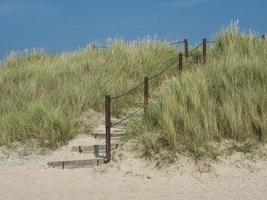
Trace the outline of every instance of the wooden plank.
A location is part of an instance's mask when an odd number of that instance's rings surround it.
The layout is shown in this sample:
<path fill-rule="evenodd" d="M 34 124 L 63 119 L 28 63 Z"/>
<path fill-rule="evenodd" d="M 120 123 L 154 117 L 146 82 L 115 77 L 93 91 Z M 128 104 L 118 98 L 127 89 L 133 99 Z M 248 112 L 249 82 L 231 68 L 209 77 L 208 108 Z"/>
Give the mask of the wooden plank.
<path fill-rule="evenodd" d="M 86 146 L 73 146 L 72 148 L 72 152 L 87 153 L 95 153 L 93 154 L 105 153 L 106 147 L 105 145 L 90 145 Z M 119 144 L 119 143 L 115 144 L 111 144 L 111 148 L 114 149 L 118 148 Z"/>
<path fill-rule="evenodd" d="M 85 168 L 92 168 L 99 165 L 104 163 L 104 159 L 89 159 L 87 160 L 77 160 L 59 161 L 55 161 L 49 162 L 47 163 L 49 167 L 65 169 Z"/>
<path fill-rule="evenodd" d="M 124 134 L 125 131 L 123 129 L 113 128 L 112 127 L 111 135 L 116 134 Z M 105 132 L 100 131 L 96 131 L 96 132 L 90 134 L 102 134 L 103 135 L 104 134 L 105 136 Z"/>
<path fill-rule="evenodd" d="M 113 133 L 112 135 L 111 133 L 111 138 L 114 139 L 121 139 L 121 136 L 122 138 L 124 134 L 122 133 Z M 94 138 L 105 138 L 105 134 L 103 133 L 93 133 L 92 136 L 93 134 Z"/>

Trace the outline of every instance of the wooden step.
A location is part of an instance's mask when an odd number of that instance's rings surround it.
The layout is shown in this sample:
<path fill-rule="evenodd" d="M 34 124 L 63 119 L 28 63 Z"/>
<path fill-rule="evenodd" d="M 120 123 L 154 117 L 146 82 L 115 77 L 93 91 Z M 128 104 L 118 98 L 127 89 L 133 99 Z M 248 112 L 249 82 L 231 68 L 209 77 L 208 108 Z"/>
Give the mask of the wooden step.
<path fill-rule="evenodd" d="M 76 160 L 58 161 L 52 161 L 47 163 L 49 167 L 65 169 L 85 168 L 92 168 L 96 166 L 98 166 L 105 163 L 105 159 L 99 158 L 97 159 L 92 159 L 80 160 Z"/>
<path fill-rule="evenodd" d="M 124 133 L 111 133 L 111 139 L 116 139 L 114 140 L 118 139 L 121 139 L 123 137 Z M 106 134 L 104 133 L 92 133 L 91 135 L 95 138 L 105 138 L 106 136 Z"/>
<path fill-rule="evenodd" d="M 111 133 L 120 133 L 125 132 L 125 126 L 117 126 L 119 127 L 115 126 L 117 127 L 111 127 Z M 105 134 L 105 130 L 102 126 L 101 128 L 95 130 L 95 133 L 98 133 Z"/>
<path fill-rule="evenodd" d="M 98 153 L 105 153 L 106 147 L 106 145 L 90 145 L 86 146 L 73 146 L 71 150 L 72 152 L 87 153 L 94 153 L 96 156 L 100 154 Z M 111 148 L 113 149 L 117 149 L 118 147 L 121 143 L 116 143 L 118 144 L 111 144 Z"/>

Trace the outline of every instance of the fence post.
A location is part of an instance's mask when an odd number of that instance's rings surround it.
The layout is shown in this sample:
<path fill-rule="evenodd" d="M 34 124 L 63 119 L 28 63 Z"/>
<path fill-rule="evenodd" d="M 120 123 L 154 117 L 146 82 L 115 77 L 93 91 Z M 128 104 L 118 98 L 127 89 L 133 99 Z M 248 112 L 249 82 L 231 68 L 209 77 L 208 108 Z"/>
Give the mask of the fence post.
<path fill-rule="evenodd" d="M 262 37 L 263 41 L 265 38 L 265 34 L 263 34 Z"/>
<path fill-rule="evenodd" d="M 111 158 L 111 100 L 110 95 L 106 95 L 105 98 L 105 133 L 106 151 L 106 163 L 110 162 Z"/>
<path fill-rule="evenodd" d="M 207 41 L 205 37 L 203 40 L 203 63 L 205 64 L 206 63 L 207 51 Z"/>
<path fill-rule="evenodd" d="M 149 81 L 148 77 L 144 77 L 144 113 L 146 117 L 147 113 L 147 109 L 149 96 Z"/>
<path fill-rule="evenodd" d="M 188 58 L 189 54 L 188 53 L 188 40 L 186 39 L 184 39 L 184 50 L 185 58 Z"/>
<path fill-rule="evenodd" d="M 179 53 L 179 74 L 181 77 L 183 66 L 183 54 L 181 53 Z"/>

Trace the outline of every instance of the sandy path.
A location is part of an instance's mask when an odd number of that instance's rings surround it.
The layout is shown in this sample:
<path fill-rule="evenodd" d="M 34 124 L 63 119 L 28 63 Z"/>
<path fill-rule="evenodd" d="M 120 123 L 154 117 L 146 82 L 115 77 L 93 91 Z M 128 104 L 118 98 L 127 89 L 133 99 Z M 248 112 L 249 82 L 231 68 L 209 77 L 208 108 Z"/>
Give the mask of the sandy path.
<path fill-rule="evenodd" d="M 220 158 L 218 162 L 211 162 L 211 164 L 203 163 L 197 166 L 188 158 L 181 157 L 178 162 L 170 167 L 161 170 L 154 168 L 155 164 L 148 163 L 142 159 L 137 158 L 134 153 L 129 151 L 127 144 L 117 151 L 116 159 L 121 152 L 121 159 L 114 161 L 110 164 L 91 169 L 81 169 L 67 170 L 48 168 L 45 162 L 65 156 L 72 156 L 69 152 L 70 146 L 81 142 L 88 144 L 96 142 L 94 138 L 88 139 L 88 136 L 82 135 L 70 142 L 70 144 L 50 154 L 41 156 L 27 156 L 22 158 L 14 157 L 6 158 L 0 155 L 0 200 L 20 200 L 24 199 L 31 200 L 37 199 L 44 200 L 72 200 L 76 199 L 82 200 L 95 199 L 99 200 L 110 199 L 118 200 L 135 199 L 151 199 L 155 200 L 170 199 L 180 199 L 187 200 L 192 199 L 215 200 L 213 199 L 224 200 L 230 199 L 239 200 L 267 200 L 267 161 L 258 159 L 254 160 L 249 160 L 245 158 L 243 154 L 236 153 L 227 158 Z M 104 141 L 97 141 L 100 143 Z"/>
<path fill-rule="evenodd" d="M 89 199 L 156 199 L 225 199 L 254 199 L 263 200 L 267 199 L 267 161 L 238 161 L 226 160 L 219 164 L 215 164 L 212 172 L 198 174 L 194 166 L 190 164 L 183 166 L 179 169 L 173 166 L 170 168 L 162 170 L 153 169 L 152 165 L 147 167 L 145 161 L 134 158 L 129 158 L 119 164 L 105 166 L 95 169 L 79 169 L 71 170 L 49 169 L 39 163 L 26 164 L 14 167 L 0 167 L 0 199 L 16 200 L 27 199 L 41 199 L 45 200 L 60 199 L 68 200 L 78 199 L 82 200 Z"/>

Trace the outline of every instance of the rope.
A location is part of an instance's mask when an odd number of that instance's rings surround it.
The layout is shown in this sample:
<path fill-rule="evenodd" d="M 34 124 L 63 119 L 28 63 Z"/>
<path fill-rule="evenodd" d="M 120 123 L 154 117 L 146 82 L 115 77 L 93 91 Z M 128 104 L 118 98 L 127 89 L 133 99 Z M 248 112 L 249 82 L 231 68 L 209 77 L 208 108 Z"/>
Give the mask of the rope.
<path fill-rule="evenodd" d="M 181 44 L 185 43 L 183 42 L 185 41 L 180 41 L 176 40 L 178 41 L 173 41 L 167 42 L 168 45 Z M 94 46 L 97 48 L 101 48 L 99 49 L 103 48 L 101 49 L 106 49 L 109 47 L 107 46 Z"/>
<path fill-rule="evenodd" d="M 122 93 L 122 94 L 111 98 L 111 100 L 114 100 L 122 97 L 128 95 L 137 89 L 142 85 L 143 85 L 144 81 L 141 82 L 137 85 L 131 89 L 126 92 Z M 158 73 L 149 78 L 149 80 L 151 80 L 159 76 L 165 72 L 172 67 L 174 63 L 172 62 L 171 64 L 164 69 Z M 197 49 L 202 45 L 202 41 L 200 44 L 195 47 L 195 48 L 190 51 L 189 50 L 189 55 Z M 180 43 L 184 41 L 182 41 L 176 41 L 176 43 Z"/>
<path fill-rule="evenodd" d="M 149 80 L 151 80 L 159 76 L 172 67 L 174 63 L 172 63 L 164 69 L 158 73 L 149 78 Z"/>
<path fill-rule="evenodd" d="M 143 108 L 139 108 L 138 110 L 130 114 L 126 117 L 119 121 L 111 125 L 113 126 L 110 127 L 114 127 L 119 124 L 125 121 L 133 116 L 142 110 L 143 110 Z"/>
<path fill-rule="evenodd" d="M 201 43 L 196 46 L 196 47 L 189 51 L 189 55 L 193 53 L 195 51 L 200 47 L 201 47 L 202 43 L 201 41 Z"/>
<path fill-rule="evenodd" d="M 114 100 L 122 97 L 128 95 L 136 90 L 141 86 L 143 85 L 144 81 L 141 82 L 137 85 L 129 90 L 117 96 L 111 98 L 111 100 Z M 171 52 L 171 50 L 170 50 L 165 53 L 167 53 Z M 164 71 L 160 73 L 162 73 L 168 69 L 164 69 L 166 70 L 162 70 Z M 166 68 L 172 67 L 170 66 Z M 172 62 L 171 66 L 173 64 Z M 151 79 L 150 77 L 149 81 Z"/>
<path fill-rule="evenodd" d="M 262 39 L 266 37 L 265 35 L 257 35 L 259 36 L 255 36 L 254 38 L 258 38 Z"/>
<path fill-rule="evenodd" d="M 106 49 L 109 47 L 105 46 L 98 46 L 95 48 L 99 48 Z"/>
<path fill-rule="evenodd" d="M 159 73 L 155 75 L 148 79 L 151 80 L 159 76 L 171 67 L 173 66 L 171 64 L 170 66 L 166 68 L 162 71 Z M 189 63 L 189 60 L 187 59 L 183 62 L 183 66 Z"/>
<path fill-rule="evenodd" d="M 123 122 L 132 117 L 136 114 L 142 110 L 144 109 L 142 108 L 140 108 L 134 112 L 130 114 L 126 117 L 119 121 L 111 125 L 113 126 L 110 127 L 114 127 Z M 173 66 L 173 63 L 170 64 L 170 65 L 160 72 L 149 78 L 149 80 L 151 80 L 159 76 Z M 144 83 L 142 82 L 134 88 L 127 92 L 128 93 L 139 87 L 139 86 Z M 112 99 L 121 97 L 123 95 L 118 96 L 113 98 Z M 185 64 L 190 61 L 187 60 L 183 63 Z M 126 95 L 126 93 L 122 94 L 125 95 Z"/>
<path fill-rule="evenodd" d="M 122 97 L 128 95 L 139 88 L 140 86 L 144 84 L 144 80 L 137 85 L 126 92 L 123 93 L 117 96 L 111 98 L 111 100 L 114 100 Z M 168 70 L 172 67 L 175 65 L 173 65 L 176 60 L 176 58 L 173 62 L 172 60 L 171 63 L 164 69 L 158 73 L 149 78 L 149 81 L 155 78 L 160 76 L 162 74 Z M 123 119 L 116 123 L 112 124 L 112 128 L 113 127 L 125 121 L 136 114 L 137 113 L 143 109 L 144 108 L 141 108 L 136 111 L 132 113 Z M 199 48 L 202 44 L 202 42 L 201 42 L 194 48 L 188 52 L 189 54 L 190 55 Z M 177 44 L 185 42 L 183 41 L 176 41 L 172 42 L 167 43 L 169 44 Z M 209 43 L 215 43 L 215 41 L 206 41 Z"/>
<path fill-rule="evenodd" d="M 122 93 L 122 94 L 111 98 L 111 100 L 117 99 L 127 95 L 139 88 L 144 82 L 143 80 L 142 82 L 141 82 L 136 86 L 124 93 Z"/>
<path fill-rule="evenodd" d="M 216 43 L 216 41 L 207 41 L 207 43 Z"/>
<path fill-rule="evenodd" d="M 166 43 L 170 45 L 176 44 L 180 44 L 185 42 L 183 41 L 173 41 Z"/>

